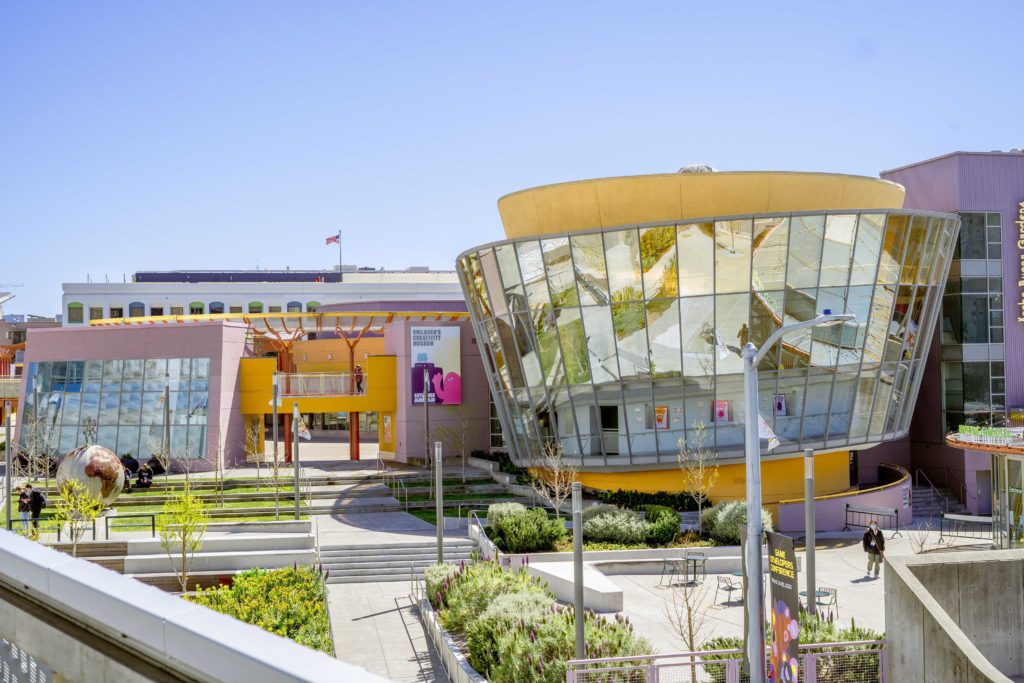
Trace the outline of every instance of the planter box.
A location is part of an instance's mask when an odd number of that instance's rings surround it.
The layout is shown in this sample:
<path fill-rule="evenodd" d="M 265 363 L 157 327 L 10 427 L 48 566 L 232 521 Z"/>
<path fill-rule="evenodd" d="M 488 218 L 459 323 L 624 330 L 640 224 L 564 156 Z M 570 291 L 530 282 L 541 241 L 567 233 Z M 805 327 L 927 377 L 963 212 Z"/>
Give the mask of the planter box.
<path fill-rule="evenodd" d="M 465 656 L 454 640 L 439 623 L 436 613 L 426 596 L 422 596 L 417 603 L 420 617 L 428 636 L 432 642 L 452 683 L 486 683 L 487 679 L 482 676 L 471 667 Z"/>
<path fill-rule="evenodd" d="M 470 456 L 467 459 L 467 465 L 474 468 L 486 471 L 492 474 L 499 472 L 499 463 Z"/>

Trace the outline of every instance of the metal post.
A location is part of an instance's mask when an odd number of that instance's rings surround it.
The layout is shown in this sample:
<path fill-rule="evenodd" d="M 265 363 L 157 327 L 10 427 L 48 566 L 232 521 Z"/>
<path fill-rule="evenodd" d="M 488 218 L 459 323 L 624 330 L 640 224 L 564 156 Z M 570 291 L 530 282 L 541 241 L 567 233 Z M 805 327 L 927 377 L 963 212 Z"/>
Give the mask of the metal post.
<path fill-rule="evenodd" d="M 12 455 L 11 412 L 11 400 L 6 400 L 5 405 L 5 468 L 4 472 L 5 486 L 5 529 L 11 530 L 12 526 L 11 515 L 12 481 Z"/>
<path fill-rule="evenodd" d="M 296 401 L 293 405 L 292 427 L 293 433 L 293 457 L 294 479 L 294 508 L 295 520 L 301 520 L 300 503 L 300 474 L 299 451 L 299 433 L 300 417 L 298 404 Z"/>
<path fill-rule="evenodd" d="M 805 472 L 805 557 L 806 591 L 807 595 L 806 602 L 807 610 L 813 613 L 816 609 L 815 560 L 816 526 L 816 511 L 814 497 L 814 454 L 813 449 L 805 449 L 804 461 Z"/>
<path fill-rule="evenodd" d="M 572 507 L 574 583 L 575 640 L 575 659 L 583 659 L 585 655 L 584 626 L 585 622 L 584 605 L 583 552 L 582 523 L 582 491 L 580 482 L 573 482 L 571 491 Z"/>
<path fill-rule="evenodd" d="M 430 466 L 429 437 L 430 439 L 429 424 L 429 371 L 424 368 L 423 383 L 424 430 L 425 452 L 426 465 Z M 433 487 L 433 479 L 432 477 L 430 486 Z M 430 495 L 434 493 L 431 488 Z"/>
<path fill-rule="evenodd" d="M 755 360 L 757 348 L 749 342 L 743 347 L 744 375 L 746 493 L 748 516 L 745 554 L 747 569 L 747 598 L 748 630 L 746 636 L 746 650 L 750 668 L 749 675 L 750 683 L 765 683 L 765 658 L 766 654 L 763 609 L 763 586 L 762 543 L 760 439 L 758 425 L 758 378 Z"/>
<path fill-rule="evenodd" d="M 162 447 L 162 459 L 166 461 L 167 465 L 165 468 L 165 485 L 167 484 L 170 466 L 170 449 L 171 445 L 170 434 L 170 418 L 169 395 L 169 376 L 165 373 L 164 402 L 164 409 L 163 413 L 164 421 L 164 435 Z"/>
<path fill-rule="evenodd" d="M 443 487 L 442 483 L 443 479 L 442 456 L 442 446 L 441 442 L 435 442 L 434 456 L 435 464 L 435 477 L 436 495 L 435 500 L 436 522 L 437 563 L 443 563 L 444 559 L 443 538 L 444 519 L 443 514 Z"/>
<path fill-rule="evenodd" d="M 275 520 L 280 520 L 279 492 L 280 476 L 278 454 L 278 412 L 279 390 L 279 382 L 278 373 L 274 371 L 272 389 L 273 394 L 272 407 L 272 431 L 274 467 L 275 501 Z"/>

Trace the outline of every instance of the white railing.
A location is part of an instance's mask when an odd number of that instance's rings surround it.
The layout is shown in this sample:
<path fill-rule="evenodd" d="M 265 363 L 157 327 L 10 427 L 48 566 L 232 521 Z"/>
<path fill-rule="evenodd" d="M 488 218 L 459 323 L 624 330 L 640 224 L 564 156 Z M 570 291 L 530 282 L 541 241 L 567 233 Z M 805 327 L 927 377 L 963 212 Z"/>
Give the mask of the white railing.
<path fill-rule="evenodd" d="M 16 376 L 0 376 L 0 400 L 11 399 L 17 399 L 19 395 L 21 378 Z"/>
<path fill-rule="evenodd" d="M 365 373 L 360 377 L 347 373 L 278 373 L 279 395 L 284 398 L 289 397 L 312 396 L 345 396 L 365 394 L 367 386 L 368 379 Z"/>
<path fill-rule="evenodd" d="M 591 683 L 610 681 L 619 681 L 627 683 L 655 683 L 669 681 L 686 681 L 694 683 L 741 683 L 741 667 L 742 653 L 739 648 L 637 657 L 625 657 L 567 661 L 566 683 Z M 837 683 L 849 681 L 860 683 L 887 683 L 885 640 L 809 644 L 800 646 L 798 680 L 808 683 Z"/>

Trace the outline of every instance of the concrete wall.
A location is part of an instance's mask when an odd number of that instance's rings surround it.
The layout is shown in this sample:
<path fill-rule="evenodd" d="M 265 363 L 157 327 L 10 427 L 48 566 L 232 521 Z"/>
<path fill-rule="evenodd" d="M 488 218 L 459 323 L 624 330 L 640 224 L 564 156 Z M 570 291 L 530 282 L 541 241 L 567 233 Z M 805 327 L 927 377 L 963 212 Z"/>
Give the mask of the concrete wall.
<path fill-rule="evenodd" d="M 986 551 L 978 552 L 889 558 L 885 571 L 885 618 L 888 647 L 888 680 L 994 681 L 1007 682 L 1024 672 L 1024 652 L 1019 645 L 1024 639 L 1024 551 Z"/>
<path fill-rule="evenodd" d="M 862 493 L 855 492 L 848 495 L 839 495 L 815 501 L 816 529 L 820 531 L 840 531 L 845 525 L 845 516 L 846 504 L 899 510 L 900 527 L 905 527 L 913 521 L 912 506 L 903 504 L 910 501 L 909 493 L 910 481 L 908 477 L 905 481 L 879 489 Z M 779 531 L 788 532 L 803 532 L 805 525 L 804 521 L 805 509 L 804 502 L 778 503 L 776 523 Z"/>

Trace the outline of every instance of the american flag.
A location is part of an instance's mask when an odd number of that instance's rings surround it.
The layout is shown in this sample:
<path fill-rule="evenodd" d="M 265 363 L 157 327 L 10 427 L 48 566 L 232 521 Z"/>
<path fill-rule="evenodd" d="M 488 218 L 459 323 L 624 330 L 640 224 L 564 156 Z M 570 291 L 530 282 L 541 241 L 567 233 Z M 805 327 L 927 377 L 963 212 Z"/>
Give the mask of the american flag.
<path fill-rule="evenodd" d="M 325 239 L 325 245 L 336 244 L 340 244 L 340 234 L 338 235 L 334 235 L 330 236 Z"/>

